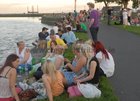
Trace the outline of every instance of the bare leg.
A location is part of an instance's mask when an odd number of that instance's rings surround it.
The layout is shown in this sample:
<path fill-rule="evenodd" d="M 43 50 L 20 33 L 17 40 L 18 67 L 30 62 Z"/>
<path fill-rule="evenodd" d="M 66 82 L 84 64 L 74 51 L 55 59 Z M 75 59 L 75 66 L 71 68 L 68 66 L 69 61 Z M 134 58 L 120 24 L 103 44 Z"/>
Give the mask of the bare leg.
<path fill-rule="evenodd" d="M 49 101 L 53 101 L 53 97 L 50 84 L 48 80 L 46 75 L 44 75 L 42 76 L 43 82 L 44 84 L 46 89 L 49 100 Z"/>

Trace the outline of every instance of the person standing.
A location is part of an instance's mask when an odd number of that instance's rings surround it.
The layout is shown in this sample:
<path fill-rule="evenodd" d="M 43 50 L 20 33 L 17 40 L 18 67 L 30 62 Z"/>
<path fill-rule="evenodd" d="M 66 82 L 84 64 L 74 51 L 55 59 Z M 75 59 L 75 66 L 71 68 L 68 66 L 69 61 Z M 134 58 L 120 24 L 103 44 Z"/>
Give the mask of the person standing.
<path fill-rule="evenodd" d="M 108 25 L 110 25 L 111 16 L 111 12 L 112 10 L 110 6 L 107 11 L 108 17 Z"/>
<path fill-rule="evenodd" d="M 128 9 L 128 22 L 130 26 L 131 24 L 131 20 L 132 10 L 130 9 Z"/>
<path fill-rule="evenodd" d="M 128 25 L 128 13 L 126 9 L 124 9 L 122 15 L 123 13 L 123 25 Z"/>
<path fill-rule="evenodd" d="M 88 27 L 90 31 L 93 41 L 97 41 L 97 35 L 99 28 L 99 12 L 96 10 L 94 8 L 95 5 L 93 3 L 90 2 L 86 4 L 89 6 L 90 15 L 89 13 L 89 23 Z"/>

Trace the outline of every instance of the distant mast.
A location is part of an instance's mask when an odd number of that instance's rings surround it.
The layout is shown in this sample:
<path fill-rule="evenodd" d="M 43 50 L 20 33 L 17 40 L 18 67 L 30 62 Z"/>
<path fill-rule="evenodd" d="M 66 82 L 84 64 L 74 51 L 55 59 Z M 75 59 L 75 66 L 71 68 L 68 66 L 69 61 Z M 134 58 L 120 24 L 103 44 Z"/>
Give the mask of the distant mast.
<path fill-rule="evenodd" d="M 34 13 L 34 6 L 32 4 L 32 13 Z"/>
<path fill-rule="evenodd" d="M 31 11 L 28 7 L 27 5 L 27 13 L 30 14 L 38 14 L 39 12 L 38 6 L 37 4 L 37 8 L 34 9 L 34 8 L 33 4 L 31 7 Z"/>
<path fill-rule="evenodd" d="M 27 14 L 29 11 L 29 7 L 27 5 Z"/>
<path fill-rule="evenodd" d="M 39 9 L 37 4 L 37 13 L 39 13 Z"/>

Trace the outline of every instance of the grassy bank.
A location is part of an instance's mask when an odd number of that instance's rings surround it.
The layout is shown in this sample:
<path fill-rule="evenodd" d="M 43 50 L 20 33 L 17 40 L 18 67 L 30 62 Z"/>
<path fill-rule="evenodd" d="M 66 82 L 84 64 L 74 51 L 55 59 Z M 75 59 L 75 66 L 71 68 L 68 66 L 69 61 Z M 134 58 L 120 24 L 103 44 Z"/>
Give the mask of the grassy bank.
<path fill-rule="evenodd" d="M 118 25 L 114 25 L 117 27 L 125 30 L 129 32 L 131 32 L 135 34 L 140 35 L 140 26 L 130 26 Z"/>
<path fill-rule="evenodd" d="M 114 24 L 115 21 L 111 21 L 111 25 L 115 26 L 116 27 L 127 31 L 137 35 L 140 35 L 140 26 L 131 25 L 131 26 L 117 25 Z M 105 21 L 101 21 L 106 24 L 107 24 L 107 21 L 103 20 Z"/>
<path fill-rule="evenodd" d="M 106 77 L 102 77 L 101 76 L 100 81 L 99 87 L 102 92 L 102 94 L 100 98 L 90 99 L 85 98 L 81 96 L 81 97 L 72 98 L 68 98 L 68 93 L 67 95 L 66 91 L 60 96 L 59 97 L 55 97 L 54 100 L 55 101 L 118 101 L 118 99 L 114 92 L 112 87 L 110 83 Z M 86 33 L 76 33 L 76 35 L 79 39 L 88 40 L 88 37 Z M 74 55 L 72 53 L 71 48 L 67 50 L 66 51 L 65 57 L 70 58 L 68 59 L 72 59 Z M 48 99 L 43 99 L 45 100 L 37 100 L 40 101 L 48 101 Z"/>

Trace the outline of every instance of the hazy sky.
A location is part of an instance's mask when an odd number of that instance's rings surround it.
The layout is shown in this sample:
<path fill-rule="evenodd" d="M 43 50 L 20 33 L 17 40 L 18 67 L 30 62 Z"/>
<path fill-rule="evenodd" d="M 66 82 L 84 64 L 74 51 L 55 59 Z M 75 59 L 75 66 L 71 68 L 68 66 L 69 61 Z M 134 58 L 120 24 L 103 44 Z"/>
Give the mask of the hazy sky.
<path fill-rule="evenodd" d="M 21 13 L 25 12 L 26 14 L 27 10 L 27 5 L 30 11 L 32 7 L 33 4 L 35 10 L 38 4 L 39 10 L 41 12 L 55 12 L 70 11 L 70 10 L 73 11 L 74 7 L 74 0 L 0 0 L 0 13 L 9 13 L 18 12 L 16 13 L 21 12 Z M 77 8 L 87 9 L 87 7 L 86 3 L 88 2 L 95 1 L 93 0 L 77 0 Z"/>
<path fill-rule="evenodd" d="M 32 6 L 34 6 L 34 10 L 36 10 L 38 4 L 39 12 L 46 12 L 44 13 L 51 12 L 63 12 L 61 11 L 66 12 L 75 10 L 74 9 L 74 1 L 76 0 L 0 0 L 0 13 L 26 13 L 27 11 L 27 6 L 28 8 L 31 12 Z M 87 5 L 85 4 L 88 2 L 94 2 L 94 0 L 77 0 L 77 10 L 84 9 L 88 9 Z M 101 4 L 96 4 L 96 8 L 97 8 L 101 9 L 104 5 L 103 3 Z"/>

